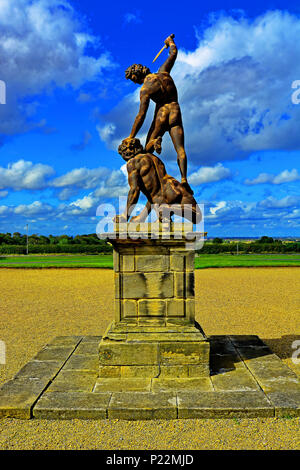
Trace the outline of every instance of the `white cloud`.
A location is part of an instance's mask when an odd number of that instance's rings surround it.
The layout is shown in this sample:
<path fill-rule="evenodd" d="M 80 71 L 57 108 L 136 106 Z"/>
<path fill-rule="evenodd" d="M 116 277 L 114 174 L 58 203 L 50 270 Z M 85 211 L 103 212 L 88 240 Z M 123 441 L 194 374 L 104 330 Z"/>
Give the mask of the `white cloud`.
<path fill-rule="evenodd" d="M 90 194 L 86 196 L 85 196 L 81 199 L 79 199 L 71 203 L 70 206 L 74 206 L 79 207 L 79 208 L 84 210 L 88 210 L 94 206 L 96 204 L 97 200 L 96 198 L 92 197 L 92 195 Z"/>
<path fill-rule="evenodd" d="M 94 195 L 97 197 L 101 197 L 116 198 L 122 196 L 127 196 L 128 188 L 127 177 L 125 177 L 125 173 L 121 170 L 113 170 L 109 176 L 106 180 L 102 182 L 101 186 L 95 190 Z"/>
<path fill-rule="evenodd" d="M 93 169 L 83 168 L 74 169 L 67 173 L 61 176 L 56 178 L 52 181 L 51 185 L 55 187 L 65 187 L 70 186 L 87 189 L 91 189 L 97 187 L 103 180 L 109 176 L 110 172 L 108 168 L 101 167 Z"/>
<path fill-rule="evenodd" d="M 226 201 L 221 201 L 217 203 L 215 207 L 211 207 L 210 209 L 210 213 L 214 216 L 218 210 L 222 209 L 226 207 Z"/>
<path fill-rule="evenodd" d="M 224 167 L 222 164 L 219 163 L 213 167 L 207 167 L 203 166 L 189 176 L 189 183 L 198 186 L 198 185 L 212 182 L 216 182 L 222 180 L 231 178 L 231 173 L 229 169 Z"/>
<path fill-rule="evenodd" d="M 273 209 L 274 208 L 286 208 L 295 207 L 299 206 L 300 202 L 300 197 L 296 196 L 287 196 L 281 199 L 277 199 L 272 196 L 269 196 L 269 197 L 260 202 L 260 204 L 259 204 L 261 207 Z"/>
<path fill-rule="evenodd" d="M 56 86 L 63 87 L 69 84 L 76 89 L 87 81 L 97 79 L 104 70 L 114 65 L 107 52 L 103 52 L 96 58 L 86 54 L 86 46 L 99 46 L 99 40 L 91 35 L 84 33 L 77 16 L 69 1 L 65 0 L 6 0 L 0 0 L 0 37 L 1 79 L 7 83 L 7 104 L 0 107 L 0 134 L 11 135 L 28 130 L 40 124 L 32 122 L 26 122 L 26 117 L 33 115 L 38 104 L 37 95 Z M 32 103 L 28 97 L 32 96 Z M 22 101 L 26 96 L 26 103 Z"/>
<path fill-rule="evenodd" d="M 128 175 L 127 168 L 127 163 L 125 163 L 125 164 L 121 166 L 120 170 L 124 175 L 127 179 Z"/>
<path fill-rule="evenodd" d="M 42 219 L 46 218 L 53 212 L 53 208 L 52 206 L 48 204 L 44 204 L 39 201 L 34 201 L 34 202 L 28 205 L 23 204 L 19 205 L 14 208 L 14 212 L 16 215 L 20 215 L 27 218 L 30 217 L 36 217 L 40 219 Z"/>
<path fill-rule="evenodd" d="M 7 168 L 0 167 L 0 189 L 10 188 L 16 190 L 20 190 L 24 189 L 35 190 L 44 188 L 47 184 L 47 179 L 54 174 L 53 168 L 47 165 L 41 164 L 34 164 L 29 161 L 20 160 L 14 163 L 9 164 Z"/>
<path fill-rule="evenodd" d="M 229 160 L 245 158 L 253 151 L 267 149 L 279 150 L 300 149 L 300 135 L 299 131 L 300 107 L 291 103 L 291 84 L 300 74 L 300 18 L 285 11 L 270 11 L 254 19 L 242 17 L 236 19 L 223 15 L 214 18 L 209 26 L 199 35 L 197 48 L 193 51 L 184 51 L 180 50 L 172 74 L 178 89 L 186 137 L 186 148 L 188 157 L 193 163 L 210 165 L 218 161 L 218 155 L 222 155 L 222 160 Z M 138 92 L 124 98 L 108 115 L 103 117 L 104 123 L 100 128 L 106 130 L 99 134 L 109 147 L 115 147 L 125 137 L 129 135 L 134 118 L 138 111 Z M 167 140 L 163 140 L 162 159 L 174 158 L 174 150 Z M 145 132 L 150 124 L 148 120 L 141 131 Z"/>
<path fill-rule="evenodd" d="M 8 195 L 8 191 L 0 191 L 0 198 L 3 198 L 7 196 Z"/>
<path fill-rule="evenodd" d="M 266 173 L 260 173 L 257 177 L 252 180 L 248 179 L 245 180 L 245 184 L 248 185 L 254 185 L 267 183 L 274 184 L 282 184 L 284 183 L 296 181 L 300 179 L 300 175 L 297 170 L 298 169 L 293 169 L 291 170 L 285 170 L 280 173 L 277 175 L 270 174 Z"/>

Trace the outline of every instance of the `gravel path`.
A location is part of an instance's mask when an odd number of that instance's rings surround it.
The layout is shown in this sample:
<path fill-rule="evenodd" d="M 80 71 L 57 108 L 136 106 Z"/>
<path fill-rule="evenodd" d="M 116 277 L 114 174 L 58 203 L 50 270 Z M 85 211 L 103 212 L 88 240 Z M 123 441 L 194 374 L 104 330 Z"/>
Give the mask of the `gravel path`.
<path fill-rule="evenodd" d="M 113 420 L 89 421 L 76 420 L 68 421 L 23 421 L 8 419 L 0 420 L 0 449 L 300 449 L 300 418 L 292 419 L 188 420 L 141 422 L 129 422 Z M 5 341 L 7 350 L 7 365 L 0 365 L 0 383 L 8 380 L 46 344 L 54 337 L 60 335 L 102 335 L 113 315 L 113 272 L 109 270 L 90 269 L 28 270 L 0 269 L 1 296 L 0 301 L 0 340 Z M 300 377 L 300 365 L 294 365 L 291 359 L 293 341 L 300 340 L 300 316 L 299 312 L 300 268 L 285 268 L 225 269 L 196 271 L 196 283 L 197 319 L 207 334 L 258 334 Z"/>

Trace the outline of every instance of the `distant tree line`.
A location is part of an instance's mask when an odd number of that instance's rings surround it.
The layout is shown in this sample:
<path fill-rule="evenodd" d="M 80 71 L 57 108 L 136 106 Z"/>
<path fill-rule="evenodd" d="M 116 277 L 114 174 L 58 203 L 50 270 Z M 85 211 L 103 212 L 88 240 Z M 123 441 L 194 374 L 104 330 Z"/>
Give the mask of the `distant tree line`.
<path fill-rule="evenodd" d="M 112 253 L 112 246 L 108 244 L 105 240 L 101 240 L 94 234 L 70 236 L 66 235 L 55 236 L 51 235 L 47 236 L 34 234 L 28 236 L 28 252 L 32 254 L 39 253 L 105 253 Z M 26 254 L 27 236 L 18 232 L 12 233 L 0 233 L 0 253 L 5 254 Z"/>
<path fill-rule="evenodd" d="M 286 242 L 281 240 L 277 240 L 267 236 L 262 236 L 260 239 L 249 242 L 232 241 L 226 242 L 221 238 L 217 237 L 210 241 L 205 242 L 201 250 L 198 251 L 199 254 L 206 254 L 229 253 L 235 254 L 238 253 L 300 253 L 300 242 L 296 241 L 292 241 Z"/>
<path fill-rule="evenodd" d="M 71 236 L 65 235 L 55 236 L 51 235 L 47 236 L 34 234 L 28 236 L 28 252 L 32 254 L 61 253 L 84 253 L 89 254 L 104 253 L 112 253 L 112 246 L 104 240 L 100 240 L 96 234 L 92 234 Z M 279 240 L 275 240 L 271 237 L 263 236 L 258 240 L 247 242 L 225 241 L 219 237 L 206 241 L 202 249 L 198 251 L 199 254 L 236 253 L 300 253 L 300 242 L 287 242 Z M 26 254 L 27 236 L 18 232 L 12 233 L 0 233 L 0 254 Z"/>

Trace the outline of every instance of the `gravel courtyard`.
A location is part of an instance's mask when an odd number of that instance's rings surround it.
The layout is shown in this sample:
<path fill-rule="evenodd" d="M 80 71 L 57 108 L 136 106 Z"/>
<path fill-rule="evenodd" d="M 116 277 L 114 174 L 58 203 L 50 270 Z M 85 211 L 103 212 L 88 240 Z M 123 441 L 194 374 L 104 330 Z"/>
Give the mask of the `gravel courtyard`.
<path fill-rule="evenodd" d="M 0 449 L 300 449 L 300 419 L 279 419 L 264 419 L 147 421 L 133 422 L 114 420 L 85 421 L 81 420 L 61 421 L 48 421 L 38 420 L 22 421 L 11 419 L 0 420 Z M 54 337 L 60 335 L 101 335 L 113 317 L 113 271 L 102 269 L 0 269 L 1 292 L 0 297 L 0 339 L 6 343 L 7 365 L 0 365 L 0 384 L 8 380 L 46 344 Z M 201 325 L 207 335 L 243 334 L 260 336 L 281 359 L 300 376 L 300 365 L 293 364 L 291 357 L 293 352 L 292 343 L 300 338 L 300 268 L 224 268 L 199 270 L 195 271 L 196 287 L 196 319 Z"/>

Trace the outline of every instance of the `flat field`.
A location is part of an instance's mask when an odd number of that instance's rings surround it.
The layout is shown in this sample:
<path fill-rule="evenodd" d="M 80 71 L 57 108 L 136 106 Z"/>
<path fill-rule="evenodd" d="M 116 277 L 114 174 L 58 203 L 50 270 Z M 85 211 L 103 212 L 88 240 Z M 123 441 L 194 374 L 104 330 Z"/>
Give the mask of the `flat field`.
<path fill-rule="evenodd" d="M 97 268 L 113 268 L 113 260 L 112 255 L 85 255 L 81 254 L 73 255 L 59 255 L 50 254 L 46 255 L 24 255 L 20 256 L 10 255 L 0 255 L 0 268 L 10 267 L 17 268 Z M 261 266 L 265 267 L 280 266 L 296 266 L 300 267 L 300 254 L 242 254 L 238 255 L 224 254 L 201 254 L 195 258 L 195 269 L 201 269 L 215 267 L 252 267 Z"/>
<path fill-rule="evenodd" d="M 10 419 L 0 420 L 0 449 L 213 449 L 300 449 L 300 418 L 286 419 L 267 418 L 263 419 L 231 419 L 155 421 L 130 422 L 118 420 L 86 421 L 82 420 L 60 421 L 31 420 L 25 421 Z M 60 335 L 101 335 L 113 317 L 113 270 L 97 269 L 45 269 L 41 270 L 9 269 L 0 269 L 0 339 L 5 342 L 7 350 L 7 364 L 0 366 L 0 384 L 8 380 L 46 344 L 54 337 Z M 293 342 L 300 339 L 300 315 L 299 310 L 300 268 L 286 268 L 228 269 L 201 269 L 196 272 L 196 318 L 208 335 L 219 334 L 255 334 L 260 336 L 282 360 L 300 376 L 300 365 L 292 363 Z"/>

